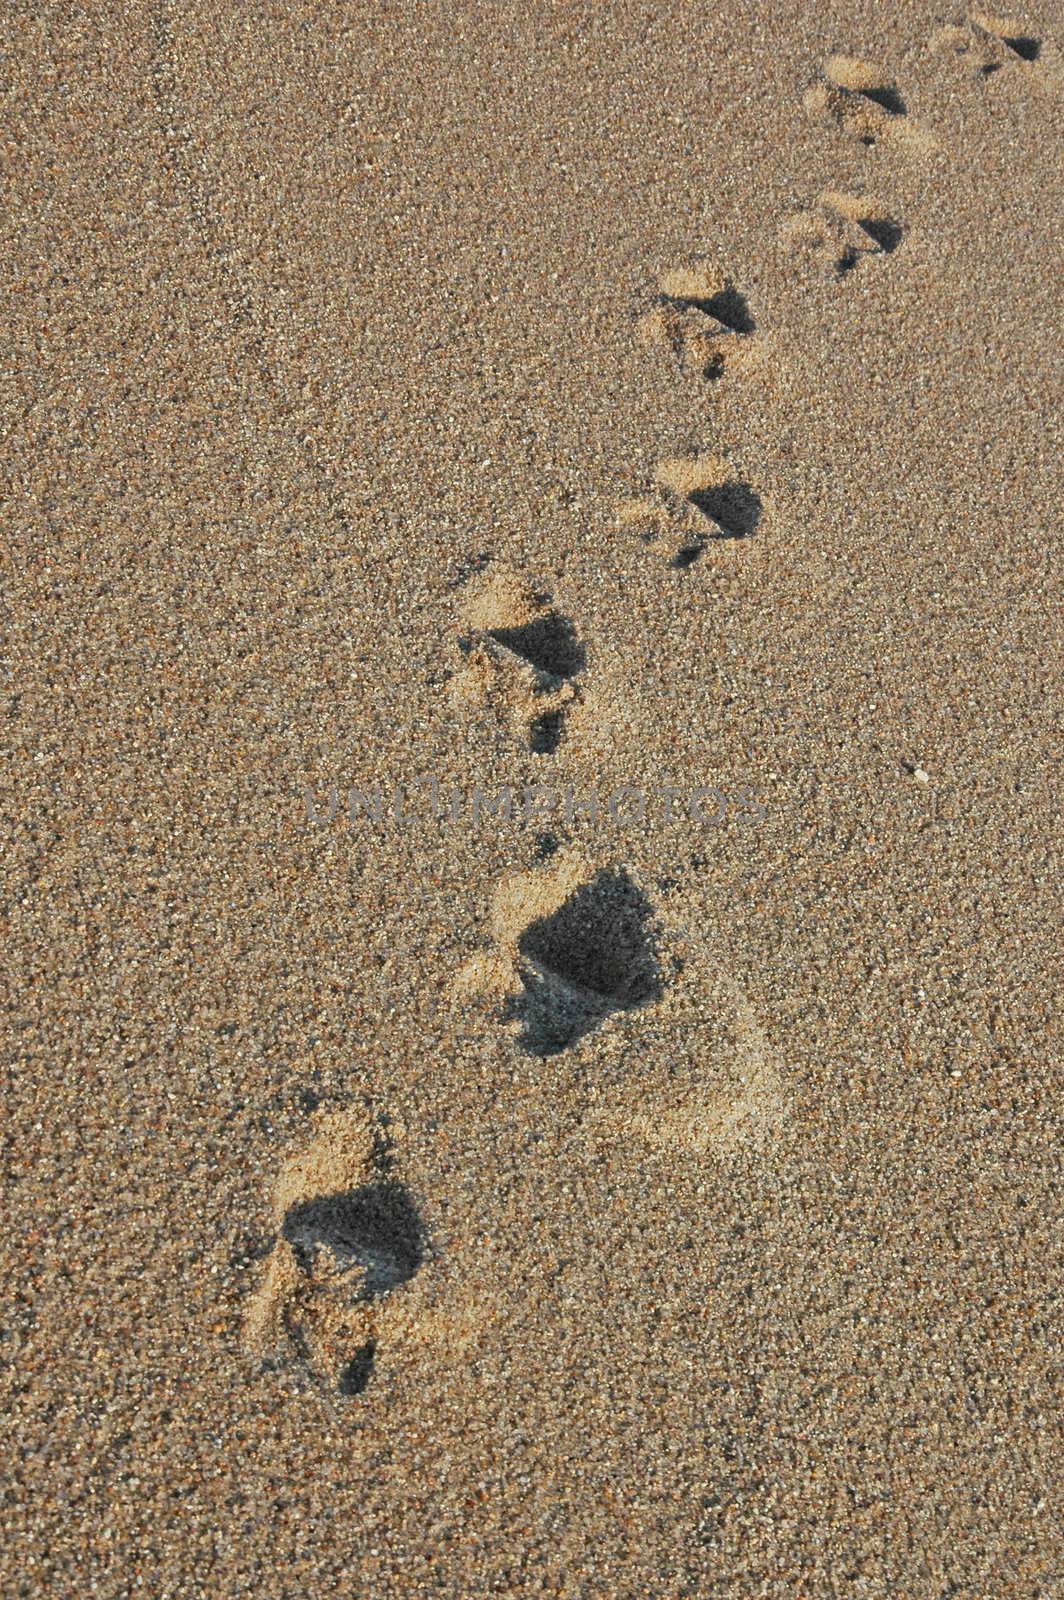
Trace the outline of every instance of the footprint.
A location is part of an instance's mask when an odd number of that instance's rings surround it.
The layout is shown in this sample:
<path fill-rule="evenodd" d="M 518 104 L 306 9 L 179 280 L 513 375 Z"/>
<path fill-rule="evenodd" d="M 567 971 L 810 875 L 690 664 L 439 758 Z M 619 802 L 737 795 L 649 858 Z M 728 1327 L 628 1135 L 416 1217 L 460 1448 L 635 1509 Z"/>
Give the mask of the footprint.
<path fill-rule="evenodd" d="M 461 616 L 465 631 L 458 640 L 465 661 L 452 683 L 452 698 L 456 705 L 489 707 L 529 750 L 538 755 L 553 754 L 562 740 L 566 715 L 579 696 L 586 655 L 572 622 L 550 606 L 549 598 L 535 593 L 518 575 L 504 568 L 478 575 L 467 584 Z"/>
<path fill-rule="evenodd" d="M 745 298 L 726 275 L 707 263 L 697 263 L 665 273 L 660 280 L 660 297 L 652 309 L 639 320 L 638 333 L 644 345 L 663 347 L 707 378 L 717 378 L 727 371 L 740 371 L 753 365 L 762 355 L 762 342 L 755 334 L 755 325 Z"/>
<path fill-rule="evenodd" d="M 383 1170 L 371 1128 L 362 1116 L 338 1112 L 322 1119 L 312 1141 L 284 1165 L 275 1193 L 276 1244 L 268 1260 L 264 1279 L 249 1305 L 245 1319 L 245 1344 L 250 1352 L 286 1364 L 295 1361 L 316 1380 L 347 1396 L 363 1393 L 372 1377 L 378 1349 L 395 1323 L 390 1299 L 418 1274 L 430 1251 L 416 1202 L 406 1187 Z"/>
<path fill-rule="evenodd" d="M 655 554 L 663 555 L 673 569 L 684 570 L 696 563 L 713 543 L 751 538 L 759 525 L 763 509 L 760 497 L 746 481 L 736 478 L 726 460 L 709 453 L 695 456 L 663 459 L 655 466 L 655 493 L 623 502 L 618 511 L 618 527 L 638 535 Z"/>
<path fill-rule="evenodd" d="M 781 236 L 790 247 L 807 254 L 828 266 L 838 278 L 846 276 L 863 261 L 879 256 L 893 253 L 903 241 L 903 227 L 883 206 L 866 196 L 856 196 L 827 190 L 820 197 L 815 206 L 790 218 L 782 225 Z"/>
<path fill-rule="evenodd" d="M 964 22 L 939 28 L 931 37 L 932 48 L 955 60 L 974 78 L 987 79 L 1007 66 L 1024 69 L 1033 82 L 1052 78 L 1050 52 L 1043 40 L 1015 20 L 975 11 Z"/>
<path fill-rule="evenodd" d="M 615 863 L 595 866 L 572 852 L 552 853 L 549 865 L 502 880 L 493 897 L 490 945 L 464 966 L 451 986 L 452 1002 L 509 1025 L 523 1051 L 542 1060 L 562 1056 L 591 1034 L 610 1029 L 609 1055 L 638 1062 L 638 1071 L 615 1077 L 608 1104 L 590 1102 L 582 1119 L 588 1144 L 638 1144 L 664 1152 L 715 1153 L 763 1141 L 780 1123 L 784 1101 L 784 1070 L 741 985 L 726 971 L 726 946 L 700 920 L 678 923 L 665 905 L 655 906 L 626 869 Z"/>
<path fill-rule="evenodd" d="M 549 868 L 505 879 L 496 892 L 492 910 L 493 945 L 463 968 L 452 989 L 456 1002 L 473 1002 L 515 1029 L 520 1047 L 529 1054 L 546 1058 L 568 1050 L 611 1018 L 643 1008 L 660 997 L 664 986 L 657 957 L 652 905 L 624 868 L 613 864 L 595 869 L 574 855 Z"/>
<path fill-rule="evenodd" d="M 844 55 L 834 55 L 825 63 L 822 80 L 811 87 L 804 96 L 805 108 L 816 120 L 831 125 L 867 146 L 890 144 L 926 154 L 938 147 L 935 138 L 909 117 L 905 103 L 889 75 L 870 62 Z"/>

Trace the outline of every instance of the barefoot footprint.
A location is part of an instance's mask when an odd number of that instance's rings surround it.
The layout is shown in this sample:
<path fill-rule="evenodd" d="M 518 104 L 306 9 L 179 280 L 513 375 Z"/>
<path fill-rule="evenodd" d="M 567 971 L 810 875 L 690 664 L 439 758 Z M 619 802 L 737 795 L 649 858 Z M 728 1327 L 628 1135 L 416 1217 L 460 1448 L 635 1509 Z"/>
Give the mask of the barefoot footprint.
<path fill-rule="evenodd" d="M 316 1379 L 346 1395 L 360 1394 L 370 1381 L 378 1348 L 395 1320 L 387 1302 L 422 1269 L 430 1250 L 416 1203 L 404 1185 L 378 1170 L 372 1131 L 364 1118 L 350 1113 L 336 1113 L 321 1120 L 314 1140 L 284 1164 L 274 1196 L 278 1240 L 269 1258 L 263 1282 L 250 1303 L 245 1320 L 245 1343 L 249 1351 L 267 1359 L 296 1360 Z"/>
<path fill-rule="evenodd" d="M 846 276 L 863 261 L 893 253 L 903 241 L 903 226 L 880 204 L 867 196 L 858 196 L 826 190 L 814 206 L 787 219 L 781 230 L 781 237 L 792 249 L 807 254 L 830 269 L 839 278 Z"/>
<path fill-rule="evenodd" d="M 426 1352 L 432 1363 L 463 1359 L 498 1319 L 498 1309 L 487 1281 L 472 1286 L 438 1259 L 412 1190 L 393 1175 L 365 1115 L 344 1110 L 319 1117 L 312 1137 L 283 1164 L 275 1192 L 276 1242 L 259 1286 L 248 1302 L 244 1322 L 245 1351 L 269 1367 L 293 1369 L 326 1390 L 347 1398 L 364 1393 L 380 1360 Z M 452 1263 L 475 1246 L 485 1266 L 483 1241 L 451 1233 L 449 1241 Z"/>
<path fill-rule="evenodd" d="M 909 118 L 904 100 L 889 74 L 867 60 L 844 55 L 834 55 L 824 64 L 822 80 L 812 86 L 804 96 L 805 108 L 816 120 L 831 125 L 867 146 L 887 144 L 926 154 L 936 148 L 935 138 Z"/>
<path fill-rule="evenodd" d="M 463 967 L 451 987 L 452 1002 L 509 1027 L 521 1051 L 562 1063 L 589 1034 L 610 1030 L 609 1053 L 638 1057 L 641 1071 L 616 1087 L 609 1105 L 588 1108 L 584 1131 L 590 1143 L 639 1140 L 650 1148 L 710 1152 L 761 1139 L 777 1124 L 783 1099 L 781 1066 L 739 985 L 722 970 L 720 954 L 700 932 L 671 924 L 623 865 L 611 861 L 597 865 L 567 850 L 545 867 L 503 879 L 493 896 L 490 944 Z"/>
<path fill-rule="evenodd" d="M 655 466 L 655 493 L 624 501 L 618 509 L 617 526 L 640 537 L 653 553 L 664 556 L 672 568 L 683 571 L 693 565 L 714 542 L 746 539 L 753 535 L 761 521 L 762 501 L 749 483 L 736 477 L 727 461 L 711 453 L 686 457 L 666 458 Z"/>
<path fill-rule="evenodd" d="M 659 282 L 661 292 L 655 306 L 639 320 L 638 335 L 645 345 L 663 347 L 707 378 L 716 378 L 726 372 L 739 371 L 754 364 L 761 354 L 761 341 L 755 336 L 755 325 L 745 299 L 725 273 L 703 261 L 664 273 Z"/>
<path fill-rule="evenodd" d="M 553 754 L 562 740 L 566 715 L 578 698 L 586 654 L 571 621 L 550 606 L 549 597 L 537 594 L 516 574 L 506 569 L 497 569 L 469 581 L 461 616 L 466 630 L 457 641 L 465 661 L 452 683 L 452 699 L 457 707 L 488 707 L 534 754 Z"/>
<path fill-rule="evenodd" d="M 514 875 L 498 885 L 492 905 L 492 945 L 462 968 L 451 990 L 455 1003 L 471 1003 L 512 1027 L 522 1050 L 545 1058 L 562 1053 L 615 1016 L 641 1008 L 661 996 L 662 986 L 655 945 L 652 906 L 622 865 L 610 864 L 597 868 L 572 853 L 545 869 Z"/>
<path fill-rule="evenodd" d="M 1059 54 L 1051 45 L 1015 19 L 981 12 L 972 12 L 964 22 L 941 27 L 931 37 L 932 48 L 957 62 L 974 78 L 986 80 L 1004 69 L 1018 69 L 1030 82 L 1046 86 L 1061 81 Z"/>

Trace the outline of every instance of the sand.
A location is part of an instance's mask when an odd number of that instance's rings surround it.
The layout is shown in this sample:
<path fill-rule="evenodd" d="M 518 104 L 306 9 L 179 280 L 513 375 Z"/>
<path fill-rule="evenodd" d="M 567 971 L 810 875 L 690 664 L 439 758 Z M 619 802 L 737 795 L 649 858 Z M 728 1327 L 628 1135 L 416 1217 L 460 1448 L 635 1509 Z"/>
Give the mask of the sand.
<path fill-rule="evenodd" d="M 1060 879 L 1063 13 L 978 18 L 911 0 L 721 8 L 633 3 L 216 7 L 136 0 L 105 15 L 63 6 L 12 11 L 5 57 L 4 890 L 3 1585 L 12 1596 L 886 1597 L 1062 1596 Z"/>

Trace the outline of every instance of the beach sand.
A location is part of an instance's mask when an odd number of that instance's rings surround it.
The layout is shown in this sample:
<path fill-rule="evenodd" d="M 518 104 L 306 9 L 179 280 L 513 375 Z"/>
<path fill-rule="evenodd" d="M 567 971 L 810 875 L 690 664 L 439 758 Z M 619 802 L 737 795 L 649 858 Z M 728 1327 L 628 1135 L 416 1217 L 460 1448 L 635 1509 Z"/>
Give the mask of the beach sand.
<path fill-rule="evenodd" d="M 1060 1597 L 1064 1592 L 1061 1486 L 1061 541 L 1064 13 L 974 18 L 914 0 L 719 7 L 637 3 L 207 7 L 192 0 L 131 0 L 104 17 L 71 6 L 14 9 L 5 58 L 4 889 L 3 1592 L 12 1596 L 691 1597 Z"/>

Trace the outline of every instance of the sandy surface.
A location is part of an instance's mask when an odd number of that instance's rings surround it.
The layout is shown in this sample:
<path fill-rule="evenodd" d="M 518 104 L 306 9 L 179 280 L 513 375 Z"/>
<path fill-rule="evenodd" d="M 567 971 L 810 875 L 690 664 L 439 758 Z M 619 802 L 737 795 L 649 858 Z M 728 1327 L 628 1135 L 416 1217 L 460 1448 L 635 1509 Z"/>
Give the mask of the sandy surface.
<path fill-rule="evenodd" d="M 13 9 L 3 62 L 4 134 L 4 971 L 3 1589 L 9 1595 L 748 1597 L 1061 1596 L 1060 880 L 1063 14 L 1055 5 L 982 27 L 925 3 L 403 5 L 227 7 L 133 0 L 106 20 L 73 6 Z M 472 817 L 473 796 L 511 787 L 514 815 Z M 345 803 L 382 785 L 381 820 Z"/>

